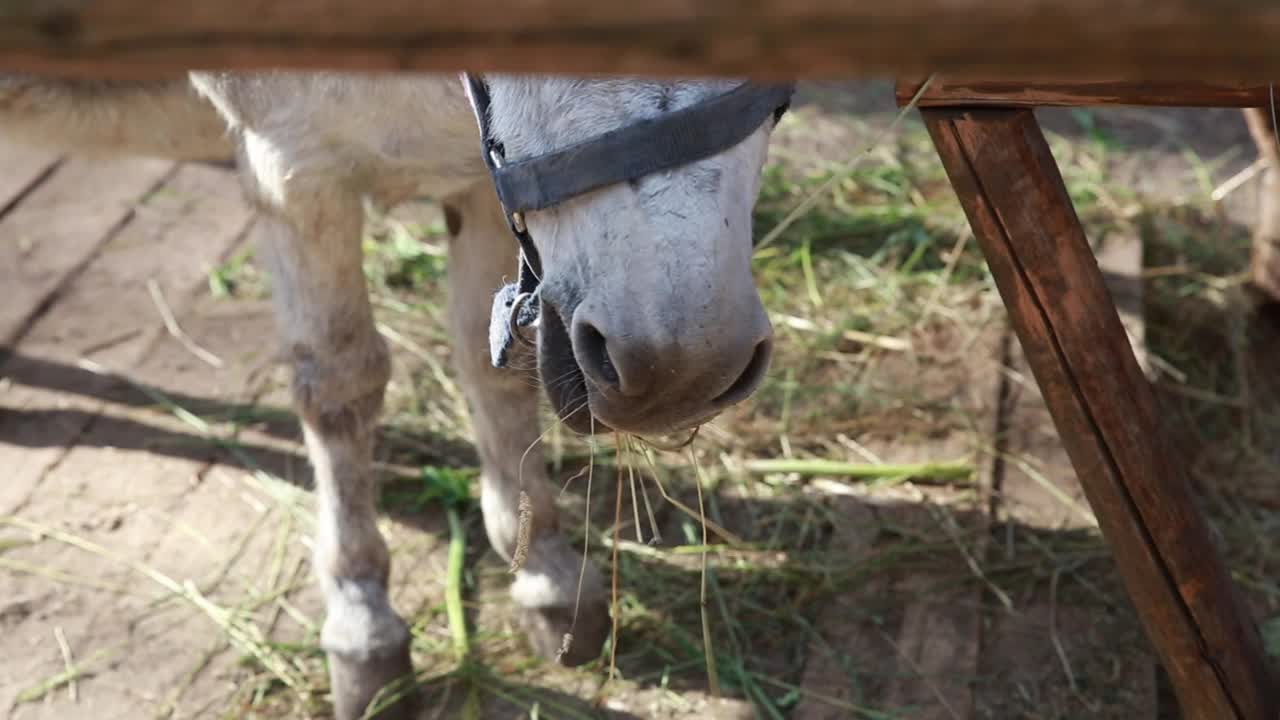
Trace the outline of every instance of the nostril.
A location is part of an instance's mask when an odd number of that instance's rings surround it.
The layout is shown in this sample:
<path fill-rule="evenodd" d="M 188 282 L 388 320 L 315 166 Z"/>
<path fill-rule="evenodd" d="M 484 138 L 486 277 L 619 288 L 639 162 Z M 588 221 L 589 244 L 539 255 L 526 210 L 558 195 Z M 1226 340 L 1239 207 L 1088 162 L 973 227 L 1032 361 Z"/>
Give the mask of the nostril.
<path fill-rule="evenodd" d="M 771 356 L 772 343 L 771 339 L 767 338 L 757 343 L 752 356 L 745 369 L 727 390 L 713 400 L 713 404 L 719 407 L 726 407 L 744 400 L 755 390 L 768 368 Z"/>
<path fill-rule="evenodd" d="M 613 390 L 620 390 L 621 381 L 618 372 L 608 353 L 606 338 L 596 327 L 588 322 L 581 322 L 575 330 L 574 340 L 583 371 L 597 384 Z"/>

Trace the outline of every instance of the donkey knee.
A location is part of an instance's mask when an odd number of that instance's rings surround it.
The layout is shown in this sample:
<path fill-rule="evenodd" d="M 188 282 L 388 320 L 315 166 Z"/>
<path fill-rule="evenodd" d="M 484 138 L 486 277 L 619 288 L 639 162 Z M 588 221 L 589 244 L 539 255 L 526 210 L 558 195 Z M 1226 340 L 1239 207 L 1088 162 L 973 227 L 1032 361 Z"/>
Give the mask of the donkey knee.
<path fill-rule="evenodd" d="M 384 340 L 374 332 L 361 342 L 325 343 L 326 347 L 319 348 L 311 344 L 295 343 L 288 350 L 292 373 L 292 394 L 296 409 L 305 421 L 313 424 L 324 434 L 350 435 L 364 429 L 377 418 L 381 410 L 384 392 L 391 375 L 390 355 Z"/>

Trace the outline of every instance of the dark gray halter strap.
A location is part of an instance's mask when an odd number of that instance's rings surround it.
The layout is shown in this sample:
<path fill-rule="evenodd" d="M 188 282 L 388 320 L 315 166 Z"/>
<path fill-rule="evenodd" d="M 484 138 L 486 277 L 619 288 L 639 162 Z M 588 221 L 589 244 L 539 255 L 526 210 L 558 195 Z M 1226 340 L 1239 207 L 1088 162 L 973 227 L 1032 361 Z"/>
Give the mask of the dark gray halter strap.
<path fill-rule="evenodd" d="M 608 185 L 623 182 L 713 156 L 741 142 L 756 130 L 772 115 L 789 102 L 792 92 L 790 87 L 744 84 L 726 93 L 687 107 L 634 123 L 550 153 L 502 165 L 492 172 L 499 199 L 509 212 L 524 212 L 548 208 L 571 198 Z"/>
<path fill-rule="evenodd" d="M 512 232 L 522 249 L 518 282 L 501 288 L 495 298 L 490 333 L 492 364 L 502 368 L 513 338 L 519 336 L 518 329 L 535 323 L 539 315 L 537 291 L 542 270 L 539 256 L 525 225 L 524 212 L 545 209 L 590 191 L 684 165 L 716 155 L 745 140 L 772 115 L 776 121 L 788 108 L 794 89 L 792 85 L 758 85 L 746 82 L 726 93 L 656 117 L 638 121 L 553 152 L 507 163 L 503 146 L 494 136 L 491 126 L 491 99 L 486 82 L 475 74 L 463 73 L 463 80 L 481 135 L 483 156 Z"/>

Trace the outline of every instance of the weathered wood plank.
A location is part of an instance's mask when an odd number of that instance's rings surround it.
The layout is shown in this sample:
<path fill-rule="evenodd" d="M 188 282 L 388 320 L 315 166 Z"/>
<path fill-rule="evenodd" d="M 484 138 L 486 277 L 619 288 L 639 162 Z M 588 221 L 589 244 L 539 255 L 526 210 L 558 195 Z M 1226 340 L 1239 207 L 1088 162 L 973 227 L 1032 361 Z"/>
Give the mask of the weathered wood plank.
<path fill-rule="evenodd" d="M 174 167 L 169 161 L 129 159 L 73 159 L 63 164 L 0 220 L 0 308 L 0 348 L 15 341 L 36 312 L 47 303 L 69 275 L 82 268 L 106 239 L 128 219 L 138 199 L 155 187 Z"/>
<path fill-rule="evenodd" d="M 966 720 L 974 716 L 972 680 L 977 674 L 982 622 L 982 590 L 976 584 L 948 591 L 937 591 L 938 580 L 918 573 L 898 583 L 896 590 L 904 597 L 915 597 L 904 606 L 902 621 L 894 644 L 898 673 L 888 689 L 886 708 L 914 708 L 911 717 L 921 720 Z M 983 553 L 987 528 L 986 516 L 969 516 L 964 522 L 965 535 L 979 538 L 970 551 L 980 558 Z M 936 522 L 924 532 L 944 533 Z"/>
<path fill-rule="evenodd" d="M 935 76 L 918 101 L 918 107 L 982 107 L 1097 106 L 1115 105 L 1181 107 L 1261 107 L 1270 103 L 1270 86 L 1265 82 L 1248 82 L 1237 79 L 1209 83 L 1197 79 L 1214 75 L 1193 73 L 1182 79 L 1162 82 L 1143 82 L 1083 77 L 1057 80 L 1026 74 L 1022 79 L 991 77 L 973 81 L 954 76 Z M 899 79 L 894 92 L 899 105 L 906 105 L 923 84 L 923 77 L 915 79 Z"/>
<path fill-rule="evenodd" d="M 1143 313 L 1143 242 L 1136 229 L 1120 228 L 1108 234 L 1096 243 L 1095 252 L 1099 268 L 1104 275 L 1107 289 L 1115 303 L 1118 314 L 1128 336 L 1136 358 L 1145 375 L 1150 376 L 1150 367 L 1145 345 L 1145 321 Z"/>
<path fill-rule="evenodd" d="M 245 481 L 235 462 L 187 424 L 159 408 L 107 401 L 75 445 L 42 480 L 39 494 L 20 512 L 23 519 L 66 529 L 181 582 L 191 580 L 214 604 L 236 605 L 248 594 L 265 592 L 278 552 L 287 551 L 283 574 L 298 566 L 308 551 L 296 536 L 279 548 L 283 528 L 305 535 L 305 523 L 288 524 L 285 510 Z M 10 618 L 4 627 L 7 646 L 24 650 L 11 656 L 0 673 L 0 704 L 7 708 L 15 693 L 63 670 L 64 662 L 49 628 L 61 627 L 84 672 L 75 701 L 63 690 L 11 710 L 11 720 L 48 720 L 83 717 L 88 706 L 94 718 L 136 718 L 142 696 L 149 714 L 164 715 L 163 703 L 175 702 L 174 717 L 192 717 L 209 702 L 227 702 L 228 677 L 236 677 L 239 654 L 229 648 L 209 658 L 206 653 L 226 644 L 224 630 L 184 601 L 155 604 L 148 599 L 167 595 L 162 588 L 122 564 L 49 541 L 7 553 L 8 560 L 78 578 L 86 584 L 60 583 L 39 575 L 0 569 L 0 587 L 40 611 L 29 619 Z M 252 397 L 259 351 L 268 347 L 274 320 L 266 301 L 213 301 L 199 284 L 167 293 L 183 330 L 201 346 L 218 352 L 225 364 L 217 370 L 194 358 L 181 344 L 164 333 L 147 345 L 143 362 L 130 374 L 171 398 L 196 397 L 232 402 Z M 322 618 L 303 562 L 301 571 L 303 598 L 289 598 L 314 618 Z M 300 642 L 303 632 L 286 618 L 271 635 L 276 640 Z M 118 584 L 138 593 L 124 595 L 101 590 Z M 116 394 L 120 400 L 131 394 L 127 387 Z"/>
<path fill-rule="evenodd" d="M 1149 3 L 1094 0 L 1044 0 L 1040 2 L 928 0 L 890 3 L 853 3 L 830 0 L 752 2 L 748 5 L 726 0 L 658 0 L 641 4 L 572 0 L 482 0 L 460 3 L 449 0 L 323 0 L 226 0 L 216 3 L 157 3 L 140 0 L 65 0 L 58 2 L 10 2 L 0 5 L 0 66 L 16 71 L 135 74 L 169 73 L 186 68 L 342 68 L 352 70 L 475 70 L 577 73 L 825 75 L 968 72 L 997 79 L 1010 73 L 1058 78 L 1109 77 L 1180 80 L 1192 77 L 1257 78 L 1280 76 L 1280 54 L 1274 53 L 1274 38 L 1280 35 L 1280 8 L 1261 2 L 1223 3 L 1206 0 L 1172 0 L 1153 8 Z"/>
<path fill-rule="evenodd" d="M 1230 581 L 1191 491 L 1177 454 L 1162 433 L 1154 398 L 1138 365 L 1039 126 L 1030 110 L 946 111 L 925 111 L 930 133 L 987 258 L 1029 362 L 1147 632 L 1170 675 L 1185 713 L 1191 718 L 1272 720 L 1278 712 L 1275 681 L 1269 672 L 1256 629 Z"/>
<path fill-rule="evenodd" d="M 17 202 L 47 176 L 59 159 L 59 154 L 53 150 L 21 143 L 9 142 L 0 137 L 0 168 L 4 168 L 0 175 L 0 218 L 10 211 Z"/>
<path fill-rule="evenodd" d="M 965 354 L 970 363 L 940 363 L 923 356 L 904 354 L 878 359 L 871 385 L 928 387 L 926 408 L 947 408 L 947 419 L 934 417 L 927 431 L 906 432 L 893 426 L 860 435 L 857 441 L 883 462 L 905 463 L 973 456 L 977 487 L 949 488 L 911 488 L 849 488 L 828 498 L 837 522 L 826 552 L 855 564 L 879 553 L 893 554 L 902 534 L 950 540 L 955 547 L 941 551 L 938 565 L 895 571 L 890 562 L 846 595 L 822 609 L 814 620 L 815 638 L 809 644 L 802 687 L 816 694 L 804 696 L 790 716 L 796 720 L 833 720 L 850 717 L 847 703 L 890 715 L 930 720 L 964 720 L 973 716 L 974 686 L 982 643 L 983 584 L 956 580 L 969 572 L 962 551 L 981 563 L 988 534 L 988 496 L 998 463 L 995 453 L 1003 347 L 1007 326 L 1001 317 L 980 328 L 973 339 L 946 326 L 928 345 L 938 355 Z"/>
<path fill-rule="evenodd" d="M 983 629 L 983 605 L 986 589 L 979 581 L 939 590 L 939 578 L 916 572 L 898 581 L 898 590 L 906 601 L 894 648 L 899 670 L 887 689 L 888 708 L 914 708 L 910 716 L 919 720 L 966 720 L 975 717 L 973 678 L 977 677 Z M 950 537 L 956 545 L 955 562 L 963 563 L 965 553 L 981 566 L 986 555 L 992 517 L 987 513 L 999 460 L 990 449 L 995 447 L 1000 424 L 1001 363 L 1008 325 L 1002 318 L 981 329 L 977 338 L 967 345 L 970 362 L 964 371 L 957 371 L 950 406 L 968 418 L 969 428 L 951 441 L 959 441 L 960 448 L 949 448 L 948 438 L 935 438 L 925 446 L 931 458 L 973 456 L 975 471 L 976 506 L 958 514 L 943 501 L 925 510 L 930 521 L 922 531 L 931 536 Z M 919 375 L 923 385 L 929 381 Z"/>
<path fill-rule="evenodd" d="M 1012 582 L 1002 576 L 1013 609 L 992 601 L 984 618 L 980 664 L 974 691 L 977 716 L 985 718 L 1042 717 L 1104 717 L 1131 720 L 1156 720 L 1155 671 L 1157 660 L 1129 613 L 1109 612 L 1102 598 L 1080 595 L 1084 580 L 1077 576 L 1077 559 L 1054 558 L 1056 536 L 1065 539 L 1097 524 L 1020 347 L 1010 336 L 1004 379 L 1001 430 L 998 446 L 1002 459 L 991 519 L 998 527 L 987 556 L 992 566 L 1021 562 L 1036 563 L 1035 581 Z M 1060 583 L 1053 582 L 1053 573 L 1060 572 Z"/>
<path fill-rule="evenodd" d="M 138 206 L 131 221 L 121 226 L 101 249 L 101 254 L 65 291 L 27 333 L 0 366 L 0 378 L 5 380 L 0 396 L 0 467 L 6 468 L 5 482 L 0 485 L 0 515 L 26 503 L 48 469 L 56 465 L 101 409 L 101 397 L 117 380 L 87 372 L 70 373 L 67 387 L 52 388 L 23 384 L 23 365 L 37 360 L 73 370 L 83 357 L 118 371 L 126 371 L 143 359 L 147 348 L 163 330 L 161 319 L 145 283 L 153 278 L 171 293 L 176 313 L 179 302 L 239 237 L 250 217 L 233 174 L 205 167 L 185 166 L 149 201 Z M 130 188 L 127 177 L 166 171 L 167 166 L 134 159 L 131 164 L 105 163 L 101 171 L 72 160 L 58 172 L 79 170 L 83 176 L 54 197 L 70 202 L 74 199 L 65 194 L 72 186 L 91 194 L 95 188 L 85 182 L 91 178 L 110 186 L 110 177 L 97 174 L 112 169 L 119 173 L 121 187 Z M 101 238 L 103 226 L 63 227 L 64 234 L 44 236 L 40 253 L 54 258 L 60 246 L 89 244 L 74 231 Z M 133 186 L 134 201 L 149 188 Z M 108 194 L 124 192 L 100 188 Z"/>
<path fill-rule="evenodd" d="M 0 515 L 18 514 L 24 519 L 66 529 L 132 559 L 145 559 L 173 535 L 186 549 L 161 571 L 202 581 L 204 544 L 192 538 L 189 521 L 171 517 L 186 503 L 207 500 L 196 480 L 215 450 L 198 442 L 183 424 L 152 412 L 149 424 L 129 423 L 146 411 L 125 407 L 104 415 L 105 397 L 119 393 L 118 381 L 77 367 L 83 357 L 122 371 L 185 351 L 171 347 L 145 283 L 153 278 L 162 285 L 172 308 L 179 316 L 197 288 L 203 290 L 207 271 L 240 236 L 250 216 L 232 172 L 186 165 L 148 198 L 132 197 L 129 212 L 94 255 L 93 262 L 64 287 L 56 302 L 32 325 L 0 369 L 0 466 L 5 468 L 5 482 L 0 485 Z M 0 678 L 0 702 L 16 720 L 71 717 L 91 706 L 98 718 L 137 717 L 141 695 L 160 703 L 220 632 L 203 617 L 187 618 L 180 603 L 157 607 L 147 601 L 164 593 L 120 563 L 47 541 L 14 550 L 10 560 L 84 581 L 64 584 L 9 568 L 0 572 L 7 596 L 40 610 L 36 616 L 11 618 L 4 628 L 10 647 L 21 648 Z M 100 682 L 81 681 L 78 705 L 57 692 L 37 703 L 10 707 L 15 696 L 64 666 L 56 645 L 49 644 L 50 627 L 61 627 L 88 675 L 104 675 Z M 189 383 L 209 385 L 240 368 L 230 366 L 219 373 L 202 364 Z M 133 160 L 105 164 L 127 178 L 153 163 Z M 48 254 L 77 237 L 46 237 Z M 125 594 L 102 590 L 115 586 L 126 588 Z M 240 520 L 247 514 L 239 508 L 230 517 Z"/>

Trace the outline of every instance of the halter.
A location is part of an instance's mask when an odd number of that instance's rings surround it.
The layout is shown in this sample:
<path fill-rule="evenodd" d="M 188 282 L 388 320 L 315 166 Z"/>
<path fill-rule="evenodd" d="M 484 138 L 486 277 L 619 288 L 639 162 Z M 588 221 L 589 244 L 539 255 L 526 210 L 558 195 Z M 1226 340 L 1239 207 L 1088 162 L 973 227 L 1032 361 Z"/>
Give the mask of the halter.
<path fill-rule="evenodd" d="M 526 212 L 545 209 L 593 190 L 695 162 L 725 151 L 749 137 L 771 114 L 776 122 L 788 110 L 794 85 L 758 85 L 746 82 L 727 92 L 674 111 L 638 121 L 557 150 L 510 163 L 506 162 L 504 146 L 493 135 L 490 116 L 491 98 L 487 83 L 478 75 L 463 72 L 462 79 L 480 131 L 483 155 L 509 226 L 521 249 L 517 282 L 503 286 L 495 295 L 490 328 L 491 361 L 495 367 L 504 367 L 514 338 L 524 339 L 520 329 L 534 326 L 540 316 L 539 289 L 542 271 L 540 258 L 523 218 Z"/>

